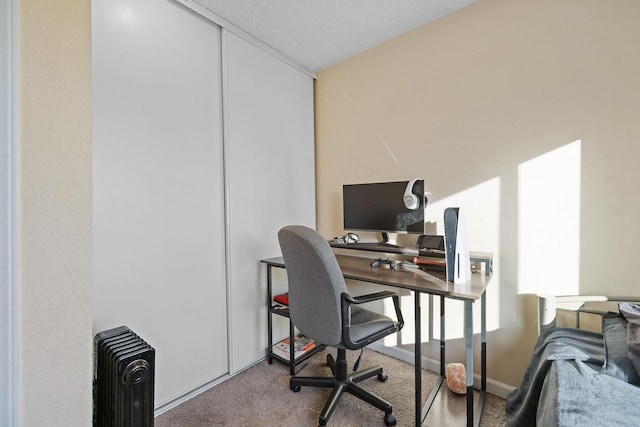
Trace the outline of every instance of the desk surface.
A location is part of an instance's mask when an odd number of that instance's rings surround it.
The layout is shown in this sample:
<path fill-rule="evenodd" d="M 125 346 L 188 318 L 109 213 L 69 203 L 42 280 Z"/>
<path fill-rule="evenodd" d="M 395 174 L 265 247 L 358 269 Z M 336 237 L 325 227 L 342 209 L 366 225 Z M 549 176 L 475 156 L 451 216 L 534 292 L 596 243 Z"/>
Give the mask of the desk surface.
<path fill-rule="evenodd" d="M 434 272 L 427 272 L 413 268 L 403 268 L 398 266 L 397 271 L 392 271 L 387 266 L 371 267 L 371 258 L 343 255 L 337 254 L 336 257 L 345 278 L 391 286 L 429 294 L 445 296 L 449 298 L 465 300 L 478 300 L 483 295 L 489 282 L 490 277 L 474 272 L 469 283 L 463 285 L 459 285 L 446 281 L 444 275 Z M 262 262 L 273 266 L 284 267 L 284 262 L 282 256 L 263 260 Z"/>

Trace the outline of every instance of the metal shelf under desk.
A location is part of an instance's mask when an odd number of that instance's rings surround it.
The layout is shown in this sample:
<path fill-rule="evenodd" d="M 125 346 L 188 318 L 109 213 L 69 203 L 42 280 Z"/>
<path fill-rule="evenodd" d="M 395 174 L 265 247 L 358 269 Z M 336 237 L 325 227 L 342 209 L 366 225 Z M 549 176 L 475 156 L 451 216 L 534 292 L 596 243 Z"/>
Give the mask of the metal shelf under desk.
<path fill-rule="evenodd" d="M 295 327 L 291 319 L 287 308 L 274 305 L 273 300 L 272 289 L 271 266 L 269 265 L 267 269 L 267 296 L 268 318 L 268 336 L 267 359 L 268 363 L 272 365 L 273 359 L 290 367 L 290 375 L 294 375 L 307 365 L 307 360 L 317 352 L 325 348 L 325 344 L 318 344 L 312 349 L 298 357 L 294 357 L 295 351 Z M 273 315 L 281 316 L 289 319 L 289 338 L 290 352 L 289 359 L 284 358 L 273 352 Z"/>

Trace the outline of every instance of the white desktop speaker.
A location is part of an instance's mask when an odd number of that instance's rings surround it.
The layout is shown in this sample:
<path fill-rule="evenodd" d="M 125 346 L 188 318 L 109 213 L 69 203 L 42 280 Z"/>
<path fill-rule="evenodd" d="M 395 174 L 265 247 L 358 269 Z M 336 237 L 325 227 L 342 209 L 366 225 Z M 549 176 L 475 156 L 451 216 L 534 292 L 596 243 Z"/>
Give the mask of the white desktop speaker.
<path fill-rule="evenodd" d="M 418 179 L 413 179 L 409 181 L 405 190 L 403 198 L 406 208 L 410 210 L 417 210 L 420 205 L 420 199 L 413 192 L 413 188 Z"/>
<path fill-rule="evenodd" d="M 471 267 L 469 253 L 463 224 L 460 220 L 459 208 L 446 208 L 444 214 L 445 242 L 445 252 L 447 280 L 456 284 L 466 284 L 471 278 Z"/>

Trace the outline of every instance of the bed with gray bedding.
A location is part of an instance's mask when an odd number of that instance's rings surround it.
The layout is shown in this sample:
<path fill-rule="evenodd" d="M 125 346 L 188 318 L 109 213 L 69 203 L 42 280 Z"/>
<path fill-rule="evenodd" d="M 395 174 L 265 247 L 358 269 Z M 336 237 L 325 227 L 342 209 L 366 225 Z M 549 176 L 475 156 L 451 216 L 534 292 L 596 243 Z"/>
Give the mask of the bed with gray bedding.
<path fill-rule="evenodd" d="M 552 328 L 541 333 L 520 386 L 506 398 L 507 426 L 639 426 L 640 420 L 640 306 L 622 302 L 619 306 L 620 313 L 608 313 L 603 319 L 602 334 L 573 328 Z"/>

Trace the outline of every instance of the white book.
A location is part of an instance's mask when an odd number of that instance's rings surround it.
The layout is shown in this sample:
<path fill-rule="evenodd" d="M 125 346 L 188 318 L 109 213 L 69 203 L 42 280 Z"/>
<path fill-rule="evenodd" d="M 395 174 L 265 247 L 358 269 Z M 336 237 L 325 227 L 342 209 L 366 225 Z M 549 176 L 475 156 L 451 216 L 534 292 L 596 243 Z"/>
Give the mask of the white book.
<path fill-rule="evenodd" d="M 295 342 L 295 351 L 294 358 L 298 358 L 311 350 L 316 347 L 315 341 L 303 335 L 298 335 L 294 338 Z M 289 339 L 288 337 L 273 345 L 272 349 L 272 353 L 284 359 L 289 360 L 290 356 L 290 350 Z"/>

